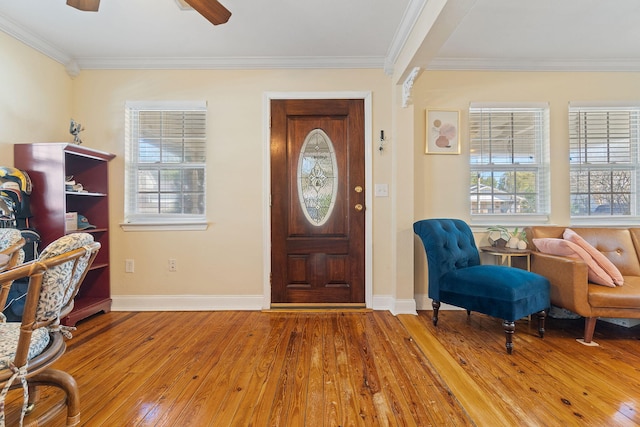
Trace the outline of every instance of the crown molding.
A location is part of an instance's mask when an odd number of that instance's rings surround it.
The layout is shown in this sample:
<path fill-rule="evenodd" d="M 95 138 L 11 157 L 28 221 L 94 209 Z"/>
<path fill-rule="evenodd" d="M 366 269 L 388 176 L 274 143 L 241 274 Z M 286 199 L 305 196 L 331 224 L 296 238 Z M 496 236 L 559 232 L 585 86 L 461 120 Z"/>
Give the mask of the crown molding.
<path fill-rule="evenodd" d="M 546 58 L 541 59 L 521 58 L 512 59 L 490 58 L 435 58 L 426 66 L 426 70 L 439 71 L 546 71 L 569 72 L 635 72 L 640 71 L 640 59 L 590 59 L 562 60 Z"/>
<path fill-rule="evenodd" d="M 391 75 L 396 61 L 427 0 L 411 0 L 385 57 L 239 57 L 151 58 L 73 58 L 67 53 L 43 39 L 26 30 L 12 20 L 0 15 L 0 30 L 63 65 L 71 77 L 75 77 L 83 69 L 313 69 L 348 68 L 383 69 L 387 75 Z M 640 59 L 631 59 L 615 58 L 605 60 L 594 59 L 563 60 L 547 58 L 540 59 L 520 58 L 513 59 L 491 58 L 435 58 L 423 69 L 437 71 L 533 71 L 636 72 L 640 71 Z"/>
<path fill-rule="evenodd" d="M 169 58 L 150 57 L 146 58 L 117 58 L 79 58 L 75 60 L 81 69 L 302 69 L 325 68 L 356 68 L 381 69 L 384 65 L 384 57 L 221 57 Z"/>
<path fill-rule="evenodd" d="M 143 58 L 138 57 L 124 58 L 98 58 L 86 57 L 74 58 L 41 38 L 26 30 L 14 22 L 0 15 L 0 30 L 65 66 L 69 75 L 74 78 L 83 69 L 311 69 L 316 68 L 327 69 L 334 68 L 345 69 L 349 68 L 378 69 L 384 68 L 385 62 L 385 57 L 379 56 L 348 57 L 224 57 L 186 57 L 164 58 L 157 57 Z"/>
<path fill-rule="evenodd" d="M 410 0 L 404 14 L 391 42 L 384 64 L 384 70 L 387 75 L 393 75 L 394 65 L 398 58 L 398 57 L 406 43 L 408 38 L 418 19 L 427 1 L 428 0 Z"/>
<path fill-rule="evenodd" d="M 0 16 L 0 31 L 4 32 L 23 43 L 56 61 L 66 66 L 73 62 L 71 57 L 67 54 L 43 39 L 24 29 L 16 23 L 1 15 Z"/>

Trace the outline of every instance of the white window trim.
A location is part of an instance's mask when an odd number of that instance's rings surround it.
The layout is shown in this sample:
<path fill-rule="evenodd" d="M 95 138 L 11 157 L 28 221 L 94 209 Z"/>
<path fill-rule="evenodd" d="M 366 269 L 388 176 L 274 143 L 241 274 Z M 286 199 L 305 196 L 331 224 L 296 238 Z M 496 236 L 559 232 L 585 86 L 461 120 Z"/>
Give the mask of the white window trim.
<path fill-rule="evenodd" d="M 172 224 L 164 222 L 159 222 L 157 223 L 121 223 L 120 226 L 122 230 L 127 232 L 134 231 L 203 231 L 208 229 L 208 222 L 198 222 L 188 223 L 184 222 Z"/>
<path fill-rule="evenodd" d="M 205 218 L 184 216 L 173 218 L 165 217 L 160 220 L 148 218 L 140 218 L 133 215 L 135 222 L 131 222 L 131 216 L 128 220 L 124 220 L 119 224 L 122 230 L 127 232 L 134 231 L 202 231 L 207 230 L 209 223 L 206 219 L 206 212 Z M 165 111 L 170 110 L 184 111 L 185 110 L 206 110 L 207 106 L 207 101 L 194 101 L 185 100 L 181 101 L 125 101 L 125 109 L 139 109 Z M 125 168 L 128 167 L 125 163 Z"/>
<path fill-rule="evenodd" d="M 467 207 L 467 211 L 470 217 L 470 224 L 477 226 L 492 226 L 498 224 L 509 226 L 523 226 L 530 225 L 549 224 L 550 218 L 551 195 L 550 182 L 550 137 L 550 106 L 548 102 L 471 102 L 468 109 L 477 108 L 537 108 L 546 110 L 547 120 L 545 132 L 546 132 L 544 144 L 547 144 L 542 147 L 543 153 L 542 161 L 544 170 L 547 175 L 546 182 L 547 208 L 548 212 L 537 214 L 478 214 L 472 215 L 470 201 Z"/>
<path fill-rule="evenodd" d="M 606 215 L 598 216 L 594 215 L 574 216 L 570 215 L 570 224 L 574 226 L 627 226 L 640 224 L 640 213 L 638 211 L 635 215 L 630 215 L 626 216 L 618 215 Z M 623 110 L 631 108 L 640 108 L 640 101 L 569 101 L 567 113 L 569 115 L 571 109 L 598 110 L 609 110 L 614 111 L 618 109 Z M 636 182 L 635 194 L 640 188 L 640 182 Z M 639 161 L 639 166 L 640 168 L 640 158 Z M 640 145 L 640 141 L 637 143 Z M 569 167 L 571 171 L 571 165 Z"/>

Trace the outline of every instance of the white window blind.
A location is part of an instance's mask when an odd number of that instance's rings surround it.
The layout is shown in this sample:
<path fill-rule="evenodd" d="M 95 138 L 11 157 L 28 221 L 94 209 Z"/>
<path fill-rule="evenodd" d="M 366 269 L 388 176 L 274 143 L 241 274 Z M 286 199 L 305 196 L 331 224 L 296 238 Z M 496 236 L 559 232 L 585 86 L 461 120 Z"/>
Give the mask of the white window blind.
<path fill-rule="evenodd" d="M 125 223 L 173 223 L 205 221 L 206 207 L 205 201 L 206 143 L 206 102 L 128 102 L 126 106 L 125 123 L 126 150 L 125 155 L 126 170 L 125 183 Z"/>
<path fill-rule="evenodd" d="M 480 219 L 484 215 L 494 219 L 497 215 L 522 217 L 529 216 L 545 219 L 549 212 L 548 121 L 548 107 L 545 103 L 532 106 L 518 106 L 512 105 L 494 106 L 476 105 L 472 104 L 469 111 L 470 147 L 470 211 L 472 218 Z"/>
<path fill-rule="evenodd" d="M 638 190 L 638 150 L 640 106 L 588 106 L 576 104 L 569 106 L 570 173 L 571 216 L 577 218 L 599 216 L 636 216 L 638 211 L 636 194 Z"/>

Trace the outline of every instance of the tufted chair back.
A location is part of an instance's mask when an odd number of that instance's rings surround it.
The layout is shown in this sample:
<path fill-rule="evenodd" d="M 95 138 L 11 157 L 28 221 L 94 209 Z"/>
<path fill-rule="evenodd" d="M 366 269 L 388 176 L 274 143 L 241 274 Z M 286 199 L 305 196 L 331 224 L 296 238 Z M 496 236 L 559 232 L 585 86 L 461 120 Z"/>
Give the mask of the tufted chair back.
<path fill-rule="evenodd" d="M 422 240 L 428 258 L 428 294 L 431 299 L 440 300 L 439 286 L 440 278 L 447 273 L 457 269 L 480 265 L 480 258 L 474 237 L 469 226 L 464 221 L 457 219 L 428 219 L 419 221 L 414 224 L 414 231 Z"/>

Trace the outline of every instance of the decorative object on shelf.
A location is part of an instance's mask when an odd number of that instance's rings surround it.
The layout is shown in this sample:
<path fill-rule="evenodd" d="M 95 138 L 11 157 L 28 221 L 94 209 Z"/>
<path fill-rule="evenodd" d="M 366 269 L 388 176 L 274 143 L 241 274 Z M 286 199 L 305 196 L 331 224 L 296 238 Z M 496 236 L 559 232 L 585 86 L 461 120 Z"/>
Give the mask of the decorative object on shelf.
<path fill-rule="evenodd" d="M 66 212 L 65 215 L 65 232 L 69 232 L 78 230 L 78 216 L 77 212 Z"/>
<path fill-rule="evenodd" d="M 73 142 L 78 145 L 82 144 L 82 141 L 79 135 L 84 129 L 80 123 L 78 123 L 72 118 L 70 121 L 70 132 L 74 137 Z"/>
<path fill-rule="evenodd" d="M 517 226 L 512 232 L 507 227 L 501 226 L 493 226 L 488 228 L 489 234 L 488 238 L 489 242 L 492 246 L 501 246 L 514 249 L 527 249 L 527 241 L 525 229 L 523 227 L 520 231 Z M 505 244 L 499 244 L 501 239 Z"/>
<path fill-rule="evenodd" d="M 73 175 L 70 175 L 65 177 L 65 191 L 70 192 L 81 192 L 85 193 L 88 192 L 83 186 L 82 184 L 75 181 Z"/>
<path fill-rule="evenodd" d="M 459 111 L 435 110 L 426 110 L 426 139 L 425 154 L 460 154 L 460 130 Z"/>
<path fill-rule="evenodd" d="M 77 230 L 81 230 L 94 229 L 96 228 L 96 226 L 90 223 L 88 219 L 83 215 L 79 214 L 77 214 Z"/>

